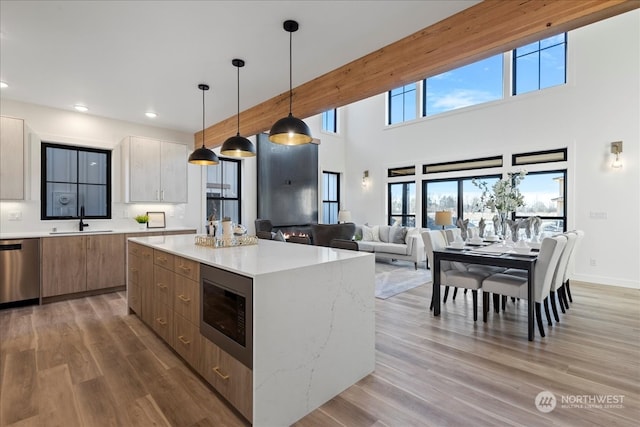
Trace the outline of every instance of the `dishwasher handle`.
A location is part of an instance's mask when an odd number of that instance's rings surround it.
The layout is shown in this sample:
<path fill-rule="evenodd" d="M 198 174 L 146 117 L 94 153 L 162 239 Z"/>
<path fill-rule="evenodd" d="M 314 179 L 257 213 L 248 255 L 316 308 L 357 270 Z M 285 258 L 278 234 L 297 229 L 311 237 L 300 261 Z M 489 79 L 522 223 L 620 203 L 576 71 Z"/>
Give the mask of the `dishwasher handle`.
<path fill-rule="evenodd" d="M 22 249 L 22 244 L 8 244 L 4 245 L 0 245 L 0 251 L 20 250 Z"/>

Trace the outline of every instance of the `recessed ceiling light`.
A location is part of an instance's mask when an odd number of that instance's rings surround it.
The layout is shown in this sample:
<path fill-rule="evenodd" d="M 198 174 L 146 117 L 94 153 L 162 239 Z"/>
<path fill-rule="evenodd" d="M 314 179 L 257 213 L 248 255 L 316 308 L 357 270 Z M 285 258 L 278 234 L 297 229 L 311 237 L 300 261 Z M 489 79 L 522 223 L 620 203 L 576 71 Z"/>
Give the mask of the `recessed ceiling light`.
<path fill-rule="evenodd" d="M 8 84 L 6 82 L 2 81 L 0 81 L 0 88 L 7 88 L 8 86 Z"/>
<path fill-rule="evenodd" d="M 156 118 L 157 116 L 158 115 L 154 112 L 148 111 L 149 112 L 145 112 L 146 117 L 151 118 Z"/>
<path fill-rule="evenodd" d="M 74 105 L 74 107 L 77 111 L 81 112 L 85 112 L 88 111 L 88 107 L 85 106 L 80 104 L 78 104 Z"/>

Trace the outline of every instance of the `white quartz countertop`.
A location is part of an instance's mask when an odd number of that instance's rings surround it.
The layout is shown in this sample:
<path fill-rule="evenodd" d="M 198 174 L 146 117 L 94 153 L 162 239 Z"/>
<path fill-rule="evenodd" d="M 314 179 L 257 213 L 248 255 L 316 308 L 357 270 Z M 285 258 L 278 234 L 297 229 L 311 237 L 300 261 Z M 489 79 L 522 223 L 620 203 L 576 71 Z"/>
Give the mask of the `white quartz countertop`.
<path fill-rule="evenodd" d="M 133 227 L 135 228 L 125 228 L 111 229 L 107 228 L 87 229 L 81 232 L 72 230 L 51 232 L 52 231 L 30 231 L 6 233 L 0 233 L 0 240 L 36 238 L 63 236 L 86 235 L 111 234 L 147 233 L 170 231 L 181 231 L 194 230 L 193 227 L 154 228 L 148 229 L 142 229 Z"/>
<path fill-rule="evenodd" d="M 373 254 L 325 247 L 299 244 L 259 239 L 257 245 L 251 245 L 232 247 L 215 248 L 196 245 L 194 235 L 186 235 L 138 237 L 127 239 L 132 241 L 212 266 L 217 267 L 243 275 L 251 277 L 327 263 L 358 257 L 374 256 Z"/>

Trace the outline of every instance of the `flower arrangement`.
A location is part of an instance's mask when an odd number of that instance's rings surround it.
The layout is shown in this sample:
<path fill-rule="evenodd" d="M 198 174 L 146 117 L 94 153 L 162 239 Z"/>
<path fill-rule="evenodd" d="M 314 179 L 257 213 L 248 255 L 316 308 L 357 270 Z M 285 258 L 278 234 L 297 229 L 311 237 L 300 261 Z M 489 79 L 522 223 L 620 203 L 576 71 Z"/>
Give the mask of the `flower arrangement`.
<path fill-rule="evenodd" d="M 147 223 L 149 219 L 148 215 L 144 214 L 140 214 L 142 215 L 138 215 L 135 217 L 134 218 L 139 224 L 143 224 Z"/>
<path fill-rule="evenodd" d="M 511 212 L 524 205 L 524 197 L 517 187 L 527 173 L 524 169 L 517 173 L 508 173 L 507 176 L 501 179 L 493 185 L 490 190 L 486 181 L 479 181 L 474 178 L 472 182 L 475 186 L 482 190 L 482 194 L 480 200 L 483 208 L 489 208 L 491 212 L 506 213 Z"/>

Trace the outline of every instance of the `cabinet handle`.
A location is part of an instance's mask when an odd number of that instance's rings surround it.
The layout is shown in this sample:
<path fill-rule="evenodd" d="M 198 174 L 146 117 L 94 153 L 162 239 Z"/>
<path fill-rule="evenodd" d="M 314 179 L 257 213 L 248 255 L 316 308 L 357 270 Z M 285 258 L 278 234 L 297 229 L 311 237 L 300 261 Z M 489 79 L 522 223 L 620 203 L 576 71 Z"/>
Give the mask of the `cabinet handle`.
<path fill-rule="evenodd" d="M 190 344 L 190 341 L 185 339 L 184 336 L 179 336 L 178 338 L 183 344 L 188 345 Z"/>
<path fill-rule="evenodd" d="M 159 197 L 160 191 L 158 190 L 156 190 L 156 200 L 160 200 L 160 195 Z"/>
<path fill-rule="evenodd" d="M 157 318 L 156 320 L 159 324 L 163 325 L 163 326 L 167 324 L 167 323 L 164 319 L 160 318 Z"/>
<path fill-rule="evenodd" d="M 136 268 L 131 268 L 131 270 L 130 268 L 131 272 L 138 272 L 138 269 Z"/>
<path fill-rule="evenodd" d="M 192 299 L 188 298 L 181 294 L 182 295 L 178 295 L 178 298 L 184 302 L 190 302 L 191 300 Z"/>
<path fill-rule="evenodd" d="M 160 200 L 164 201 L 164 190 L 161 190 L 161 193 Z"/>
<path fill-rule="evenodd" d="M 162 289 L 163 289 L 163 290 L 167 288 L 167 285 L 166 285 L 162 283 L 157 283 L 157 286 Z"/>
<path fill-rule="evenodd" d="M 167 260 L 167 258 L 162 256 L 160 256 L 156 258 L 158 261 L 162 262 L 166 262 Z"/>
<path fill-rule="evenodd" d="M 149 253 L 145 253 L 142 255 L 146 258 L 148 258 L 152 255 Z"/>
<path fill-rule="evenodd" d="M 191 271 L 191 268 L 189 267 L 183 266 L 185 265 L 180 265 L 179 268 L 185 272 L 187 272 Z"/>
<path fill-rule="evenodd" d="M 90 250 L 91 248 L 91 237 L 89 236 L 87 236 L 87 249 Z"/>
<path fill-rule="evenodd" d="M 229 375 L 225 375 L 221 372 L 219 367 L 217 366 L 213 368 L 213 370 L 221 379 L 225 380 L 225 381 L 229 379 Z"/>

